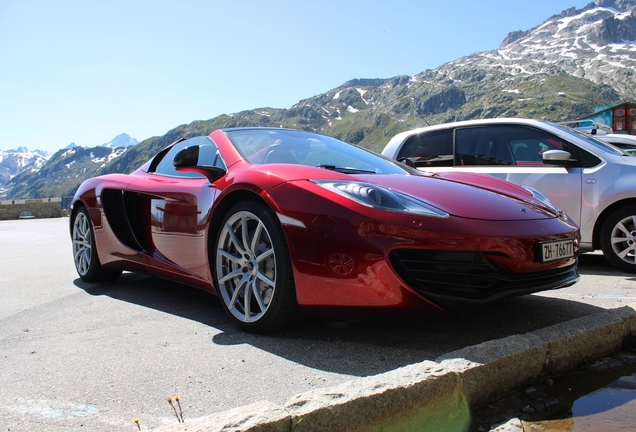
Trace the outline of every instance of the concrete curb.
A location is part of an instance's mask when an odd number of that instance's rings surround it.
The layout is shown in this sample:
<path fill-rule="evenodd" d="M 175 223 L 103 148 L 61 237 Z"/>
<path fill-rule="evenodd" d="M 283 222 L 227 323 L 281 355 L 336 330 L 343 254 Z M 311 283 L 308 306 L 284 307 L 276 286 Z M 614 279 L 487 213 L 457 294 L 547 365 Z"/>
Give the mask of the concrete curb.
<path fill-rule="evenodd" d="M 218 431 L 239 432 L 291 432 L 297 424 L 296 431 L 369 431 L 407 430 L 418 422 L 417 430 L 433 430 L 469 421 L 469 407 L 479 407 L 520 387 L 544 377 L 563 373 L 589 361 L 620 350 L 636 341 L 636 303 L 627 306 L 590 315 L 525 334 L 506 337 L 445 354 L 434 361 L 425 361 L 373 376 L 351 380 L 338 386 L 314 390 L 294 396 L 283 406 L 261 402 L 178 424 L 155 429 L 162 432 L 214 432 Z"/>

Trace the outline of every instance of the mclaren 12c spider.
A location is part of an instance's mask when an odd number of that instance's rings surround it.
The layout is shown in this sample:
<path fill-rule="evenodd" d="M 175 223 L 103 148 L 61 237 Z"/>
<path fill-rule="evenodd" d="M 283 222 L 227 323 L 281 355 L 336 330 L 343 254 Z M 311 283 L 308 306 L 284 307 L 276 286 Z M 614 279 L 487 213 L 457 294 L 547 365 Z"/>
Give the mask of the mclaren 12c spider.
<path fill-rule="evenodd" d="M 246 331 L 264 333 L 285 327 L 300 313 L 319 314 L 330 318 L 349 319 L 385 312 L 446 312 L 465 305 L 477 305 L 513 296 L 569 286 L 576 283 L 579 235 L 578 226 L 538 192 L 491 177 L 469 173 L 428 174 L 337 139 L 309 132 L 278 128 L 234 128 L 213 131 L 210 135 L 175 141 L 131 174 L 108 174 L 84 181 L 73 198 L 70 225 L 75 266 L 82 281 L 95 282 L 116 279 L 122 271 L 143 272 L 216 293 L 231 318 Z"/>

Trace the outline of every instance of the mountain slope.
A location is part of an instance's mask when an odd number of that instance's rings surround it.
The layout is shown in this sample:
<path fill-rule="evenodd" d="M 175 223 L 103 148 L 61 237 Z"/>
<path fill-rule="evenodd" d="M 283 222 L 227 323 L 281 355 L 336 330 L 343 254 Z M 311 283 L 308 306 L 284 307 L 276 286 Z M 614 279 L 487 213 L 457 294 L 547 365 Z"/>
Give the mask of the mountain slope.
<path fill-rule="evenodd" d="M 50 156 L 48 153 L 38 150 L 30 152 L 26 147 L 20 147 L 17 149 L 4 151 L 0 150 L 0 199 L 5 199 L 7 193 L 6 186 L 13 177 L 26 170 L 36 172 L 45 164 Z"/>
<path fill-rule="evenodd" d="M 7 184 L 9 198 L 16 199 L 51 197 L 57 197 L 72 194 L 77 187 L 84 179 L 97 175 L 108 163 L 125 152 L 124 146 L 113 149 L 101 146 L 92 148 L 85 148 L 77 146 L 71 149 L 64 149 L 57 152 L 38 170 L 24 170 L 10 180 Z"/>

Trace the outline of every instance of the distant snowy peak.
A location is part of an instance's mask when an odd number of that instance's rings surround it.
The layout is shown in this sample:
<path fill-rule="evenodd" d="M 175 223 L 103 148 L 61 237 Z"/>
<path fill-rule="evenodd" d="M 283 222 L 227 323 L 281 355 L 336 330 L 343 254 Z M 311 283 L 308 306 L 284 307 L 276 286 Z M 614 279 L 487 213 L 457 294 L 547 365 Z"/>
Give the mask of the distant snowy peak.
<path fill-rule="evenodd" d="M 32 171 L 38 171 L 47 161 L 51 157 L 50 153 L 41 150 L 29 151 L 26 147 L 22 146 L 17 149 L 4 151 L 0 150 L 0 186 L 2 186 L 12 178 L 21 172 L 28 169 Z"/>
<path fill-rule="evenodd" d="M 137 139 L 130 137 L 127 133 L 123 133 L 113 138 L 110 142 L 100 145 L 103 147 L 113 148 L 122 147 L 127 148 L 135 145 L 139 143 Z"/>
<path fill-rule="evenodd" d="M 0 154 L 4 153 L 9 154 L 21 155 L 28 158 L 33 155 L 37 155 L 41 157 L 46 159 L 50 158 L 51 154 L 50 152 L 41 150 L 37 150 L 29 151 L 27 147 L 23 146 L 20 146 L 16 149 L 11 149 L 4 151 L 0 150 Z"/>
<path fill-rule="evenodd" d="M 498 50 L 478 53 L 456 60 L 440 67 L 438 71 L 455 80 L 453 70 L 459 65 L 470 65 L 476 68 L 496 68 L 512 75 L 528 75 L 561 71 L 580 78 L 585 78 L 597 83 L 605 83 L 630 96 L 636 97 L 636 86 L 633 85 L 636 67 L 636 0 L 598 0 L 579 10 L 572 8 L 550 18 L 540 25 L 530 30 L 512 32 L 504 40 Z"/>
<path fill-rule="evenodd" d="M 113 138 L 110 142 L 94 147 L 88 147 L 78 146 L 73 143 L 65 148 L 63 152 L 57 152 L 55 160 L 51 159 L 51 162 L 60 163 L 68 170 L 73 166 L 82 166 L 84 171 L 88 163 L 103 167 L 109 162 L 125 153 L 129 147 L 138 144 L 138 140 L 129 136 L 125 132 Z"/>
<path fill-rule="evenodd" d="M 7 152 L 12 153 L 28 153 L 28 148 L 24 146 L 20 146 L 16 149 L 7 150 Z"/>
<path fill-rule="evenodd" d="M 122 147 L 127 148 L 135 145 L 139 143 L 137 139 L 130 137 L 127 133 L 123 133 L 118 135 L 110 141 L 106 143 L 100 145 L 97 147 L 104 147 L 112 149 Z M 71 150 L 80 147 L 74 142 L 71 143 L 62 150 Z"/>
<path fill-rule="evenodd" d="M 21 146 L 16 149 L 12 149 L 4 151 L 0 149 L 0 160 L 9 157 L 11 157 L 17 160 L 18 159 L 27 160 L 37 158 L 47 160 L 51 157 L 51 153 L 47 151 L 39 150 L 29 151 L 27 147 Z"/>

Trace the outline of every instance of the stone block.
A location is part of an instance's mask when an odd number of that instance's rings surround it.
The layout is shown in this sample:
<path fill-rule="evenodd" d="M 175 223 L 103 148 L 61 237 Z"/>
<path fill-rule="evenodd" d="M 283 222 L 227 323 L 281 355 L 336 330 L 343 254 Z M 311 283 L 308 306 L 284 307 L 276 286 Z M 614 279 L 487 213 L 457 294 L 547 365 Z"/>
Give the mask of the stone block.
<path fill-rule="evenodd" d="M 242 432 L 288 432 L 292 430 L 291 418 L 282 408 L 269 402 L 262 401 L 247 406 L 241 407 L 204 417 L 190 420 L 186 418 L 184 423 L 166 426 L 159 428 L 163 432 Z"/>
<path fill-rule="evenodd" d="M 448 407 L 436 421 L 466 422 L 469 417 L 468 407 L 462 394 L 458 375 L 451 371 L 444 370 L 438 363 L 426 361 L 421 363 L 407 366 L 385 373 L 374 376 L 352 380 L 335 387 L 314 390 L 297 395 L 288 401 L 284 408 L 291 416 L 293 424 L 302 418 L 302 426 L 298 430 L 325 431 L 379 431 L 389 425 L 400 423 L 422 422 L 423 418 L 430 419 L 432 415 L 439 415 L 441 407 Z M 415 430 L 429 430 L 420 428 L 420 424 Z"/>
<path fill-rule="evenodd" d="M 619 308 L 609 311 L 615 316 L 623 320 L 625 326 L 624 329 L 624 346 L 631 346 L 636 345 L 636 303 L 635 303 Z"/>
<path fill-rule="evenodd" d="M 436 359 L 445 369 L 452 370 L 458 373 L 462 380 L 463 391 L 471 407 L 480 406 L 490 401 L 493 397 L 505 394 L 545 374 L 545 365 L 548 354 L 548 343 L 535 335 L 514 335 L 501 339 L 489 341 L 448 353 Z"/>
<path fill-rule="evenodd" d="M 622 319 L 609 312 L 601 312 L 535 331 L 528 334 L 537 336 L 549 343 L 549 373 L 553 375 L 566 372 L 585 362 L 590 361 L 622 349 L 624 336 L 624 323 Z"/>

